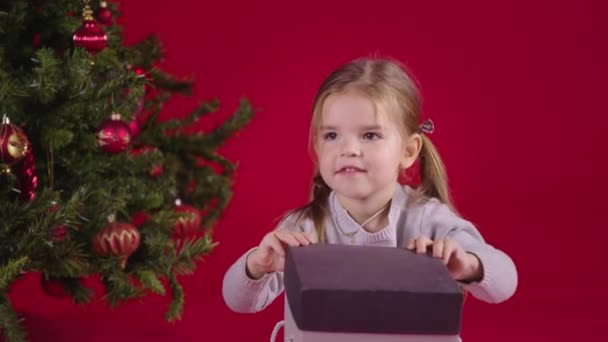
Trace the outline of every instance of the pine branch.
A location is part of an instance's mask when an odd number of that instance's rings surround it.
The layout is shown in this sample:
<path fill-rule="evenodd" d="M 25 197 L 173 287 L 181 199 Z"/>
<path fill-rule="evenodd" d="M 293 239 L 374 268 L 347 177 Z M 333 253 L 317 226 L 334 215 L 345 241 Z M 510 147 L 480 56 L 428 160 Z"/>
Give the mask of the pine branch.
<path fill-rule="evenodd" d="M 65 287 L 67 292 L 72 296 L 74 303 L 79 304 L 84 304 L 89 303 L 94 296 L 94 292 L 90 289 L 84 286 L 79 279 L 75 278 L 69 278 L 65 283 Z"/>
<path fill-rule="evenodd" d="M 254 111 L 250 104 L 247 100 L 242 100 L 238 108 L 221 126 L 216 128 L 208 134 L 199 133 L 194 135 L 183 135 L 155 136 L 156 146 L 159 146 L 162 150 L 177 154 L 191 153 L 196 155 L 209 154 L 223 144 L 225 140 L 247 124 L 252 118 Z M 158 130 L 164 130 L 178 126 L 175 120 L 167 123 L 162 123 L 158 124 Z M 141 141 L 146 143 L 151 142 L 150 136 L 142 136 Z"/>
<path fill-rule="evenodd" d="M 190 125 L 198 120 L 201 116 L 209 114 L 215 112 L 219 109 L 219 101 L 216 99 L 212 99 L 214 100 L 204 102 L 199 105 L 197 109 L 196 109 L 185 118 L 181 119 L 171 119 L 159 125 L 159 129 L 163 129 L 167 131 L 173 131 L 180 128 L 184 128 Z"/>
<path fill-rule="evenodd" d="M 48 236 L 47 228 L 48 224 L 47 218 L 44 214 L 48 212 L 55 194 L 51 191 L 44 191 L 38 195 L 35 200 L 24 205 L 23 206 L 17 197 L 10 201 L 4 201 L 0 208 L 0 241 L 10 243 L 0 243 L 0 262 L 12 258 L 19 258 L 25 256 L 30 256 L 30 261 L 28 267 L 33 266 L 36 262 L 32 252 L 46 248 Z"/>
<path fill-rule="evenodd" d="M 163 51 L 161 43 L 156 35 L 150 35 L 145 39 L 140 42 L 126 51 L 126 58 L 132 61 L 133 65 L 142 67 L 148 70 L 152 68 L 154 62 L 161 60 L 163 57 Z"/>
<path fill-rule="evenodd" d="M 217 243 L 212 242 L 208 234 L 206 234 L 203 238 L 179 240 L 177 244 L 177 253 L 174 260 L 172 269 L 176 274 L 181 275 L 192 274 L 196 268 L 196 260 L 202 260 L 204 256 L 212 251 L 217 245 Z"/>
<path fill-rule="evenodd" d="M 15 260 L 10 260 L 4 265 L 0 266 L 0 292 L 4 289 L 13 282 L 13 281 L 21 272 L 29 260 L 27 256 L 25 256 Z"/>
<path fill-rule="evenodd" d="M 169 91 L 177 93 L 184 95 L 191 95 L 193 81 L 188 79 L 180 80 L 157 68 L 153 68 L 150 72 L 153 79 L 153 83 L 163 90 Z"/>
<path fill-rule="evenodd" d="M 47 248 L 38 250 L 35 255 L 37 262 L 31 264 L 38 269 L 43 268 L 55 276 L 68 277 L 75 277 L 79 275 L 87 275 L 94 272 L 91 271 L 92 267 L 88 261 L 88 254 L 86 251 L 87 247 L 81 243 L 70 238 L 66 238 L 60 243 L 48 242 Z"/>
<path fill-rule="evenodd" d="M 23 0 L 16 0 L 10 5 L 7 4 L 2 6 L 3 10 L 0 19 L 0 32 L 4 35 L 0 38 L 3 41 L 9 42 L 13 45 L 20 33 L 24 28 L 26 17 L 27 1 Z"/>
<path fill-rule="evenodd" d="M 42 48 L 36 52 L 36 57 L 31 60 L 39 65 L 33 68 L 33 74 L 34 78 L 28 86 L 33 90 L 33 94 L 38 97 L 41 104 L 49 104 L 55 97 L 60 88 L 63 87 L 61 68 L 61 63 L 54 55 L 54 51 L 48 48 Z"/>
<path fill-rule="evenodd" d="M 135 254 L 131 256 L 129 260 L 133 262 L 134 264 L 139 265 L 139 269 L 147 270 L 151 270 L 155 272 L 157 276 L 166 274 L 170 271 L 172 264 L 172 259 L 166 255 L 173 249 L 173 242 L 168 240 L 169 234 L 158 231 L 151 231 L 149 233 L 145 233 L 145 237 L 143 244 Z M 141 228 L 155 226 L 155 223 L 147 223 L 139 228 L 143 234 L 143 229 Z"/>
<path fill-rule="evenodd" d="M 62 285 L 64 290 L 66 294 L 71 295 L 74 303 L 78 304 L 82 304 L 89 303 L 94 296 L 93 291 L 83 285 L 80 277 L 58 276 L 55 274 L 51 274 L 50 270 L 44 270 L 41 275 L 43 281 L 48 281 L 52 280 L 54 282 Z"/>
<path fill-rule="evenodd" d="M 24 97 L 28 95 L 27 91 L 17 83 L 17 80 L 11 79 L 3 79 L 0 85 L 0 101 L 4 101 L 13 97 Z"/>
<path fill-rule="evenodd" d="M 111 307 L 115 308 L 122 302 L 142 296 L 144 294 L 142 290 L 134 286 L 131 282 L 127 274 L 120 271 L 114 271 L 113 269 L 112 273 L 102 276 L 102 282 L 104 283 L 106 292 L 106 297 Z"/>
<path fill-rule="evenodd" d="M 65 54 L 64 61 L 64 76 L 70 80 L 65 91 L 65 95 L 67 95 L 69 99 L 80 99 L 82 96 L 87 94 L 90 89 L 91 81 L 91 72 L 93 68 L 88 53 L 82 49 L 71 49 Z"/>
<path fill-rule="evenodd" d="M 172 272 L 168 276 L 170 287 L 172 291 L 172 300 L 169 306 L 168 310 L 165 315 L 166 321 L 172 322 L 176 320 L 180 320 L 183 312 L 184 298 L 184 292 L 182 287 L 177 280 L 176 276 Z"/>
<path fill-rule="evenodd" d="M 4 294 L 0 292 L 0 331 L 7 342 L 25 342 L 27 338 L 25 330 L 21 324 L 21 319 L 17 315 L 8 297 Z"/>
<path fill-rule="evenodd" d="M 239 106 L 234 114 L 221 126 L 216 129 L 210 134 L 209 143 L 212 143 L 208 146 L 216 147 L 222 144 L 227 138 L 246 125 L 251 119 L 253 115 L 254 111 L 250 103 L 246 99 L 242 99 Z"/>
<path fill-rule="evenodd" d="M 155 293 L 162 295 L 165 295 L 165 289 L 160 281 L 153 271 L 145 270 L 140 270 L 135 272 L 137 276 L 141 282 L 144 288 L 149 289 Z"/>
<path fill-rule="evenodd" d="M 4 23 L 4 22 L 9 15 L 8 12 L 4 11 L 0 11 L 0 23 Z M 4 25 L 0 25 L 0 34 L 6 33 L 5 32 Z"/>
<path fill-rule="evenodd" d="M 74 138 L 74 133 L 70 130 L 57 128 L 47 127 L 42 130 L 40 138 L 42 143 L 47 146 L 49 146 L 49 149 L 53 151 L 58 151 L 68 145 L 72 142 Z"/>

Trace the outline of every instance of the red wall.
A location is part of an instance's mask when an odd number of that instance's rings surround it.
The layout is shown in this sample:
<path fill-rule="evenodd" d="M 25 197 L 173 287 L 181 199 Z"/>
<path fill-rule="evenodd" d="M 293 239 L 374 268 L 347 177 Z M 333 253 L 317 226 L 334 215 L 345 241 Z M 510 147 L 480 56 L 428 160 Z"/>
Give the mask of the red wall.
<path fill-rule="evenodd" d="M 599 1 L 376 1 L 356 6 L 354 1 L 333 2 L 241 1 L 188 2 L 131 0 L 122 2 L 122 19 L 128 43 L 134 42 L 153 32 L 158 33 L 168 51 L 164 67 L 174 74 L 196 77 L 195 97 L 175 100 L 166 108 L 165 116 L 183 115 L 201 99 L 216 96 L 224 103 L 220 119 L 235 108 L 240 97 L 247 96 L 262 110 L 245 130 L 223 148 L 224 155 L 239 163 L 233 201 L 215 232 L 221 245 L 193 276 L 182 278 L 187 295 L 184 320 L 172 325 L 162 321 L 167 300 L 156 295 L 111 311 L 99 302 L 82 308 L 44 295 L 34 273 L 15 285 L 12 296 L 16 307 L 23 313 L 33 341 L 131 340 L 136 341 L 265 341 L 269 337 L 273 324 L 282 317 L 282 299 L 260 315 L 241 315 L 230 312 L 221 299 L 221 283 L 224 272 L 234 260 L 272 228 L 273 220 L 286 210 L 305 203 L 312 166 L 307 155 L 307 134 L 312 99 L 321 80 L 337 65 L 357 57 L 375 54 L 393 56 L 408 64 L 421 83 L 425 115 L 433 118 L 438 128 L 433 138 L 446 162 L 458 208 L 478 225 L 487 240 L 512 256 L 519 268 L 520 284 L 515 297 L 501 305 L 488 305 L 471 298 L 465 304 L 463 335 L 465 341 L 521 341 L 525 340 L 584 341 L 606 332 L 608 296 L 605 243 L 608 239 L 604 214 L 607 169 L 605 133 L 608 120 L 606 106 L 608 43 L 607 6 Z"/>

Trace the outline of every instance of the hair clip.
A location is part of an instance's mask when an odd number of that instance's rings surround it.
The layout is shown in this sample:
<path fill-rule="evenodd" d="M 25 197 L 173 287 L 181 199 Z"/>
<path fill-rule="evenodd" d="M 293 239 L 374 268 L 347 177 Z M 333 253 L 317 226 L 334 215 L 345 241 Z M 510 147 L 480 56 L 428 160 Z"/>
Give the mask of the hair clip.
<path fill-rule="evenodd" d="M 434 132 L 435 128 L 434 123 L 431 119 L 428 119 L 423 122 L 423 123 L 419 125 L 419 131 L 423 133 L 430 134 L 431 134 Z"/>

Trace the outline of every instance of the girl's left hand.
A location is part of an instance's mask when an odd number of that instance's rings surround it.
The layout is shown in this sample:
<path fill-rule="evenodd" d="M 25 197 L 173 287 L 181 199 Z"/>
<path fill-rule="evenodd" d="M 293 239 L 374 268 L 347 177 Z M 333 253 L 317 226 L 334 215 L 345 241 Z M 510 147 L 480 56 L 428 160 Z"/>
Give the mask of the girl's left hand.
<path fill-rule="evenodd" d="M 419 254 L 427 253 L 427 250 L 431 250 L 433 257 L 441 259 L 454 279 L 458 281 L 467 282 L 481 281 L 483 277 L 483 271 L 480 260 L 474 254 L 466 252 L 457 241 L 449 238 L 432 240 L 424 236 L 421 236 L 409 241 L 407 248 Z"/>

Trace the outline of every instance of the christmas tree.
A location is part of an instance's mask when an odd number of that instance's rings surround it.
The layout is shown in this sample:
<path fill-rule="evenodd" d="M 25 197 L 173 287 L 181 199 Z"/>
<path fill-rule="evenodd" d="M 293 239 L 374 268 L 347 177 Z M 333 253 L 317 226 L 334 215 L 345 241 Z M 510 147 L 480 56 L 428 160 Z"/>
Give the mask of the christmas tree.
<path fill-rule="evenodd" d="M 52 295 L 70 295 L 77 304 L 91 301 L 93 292 L 81 283 L 84 277 L 98 276 L 105 289 L 105 297 L 113 307 L 124 301 L 154 293 L 170 295 L 172 299 L 165 316 L 170 321 L 180 318 L 184 295 L 177 276 L 194 272 L 197 260 L 212 251 L 217 242 L 212 241 L 211 228 L 231 198 L 231 178 L 235 165 L 217 153 L 218 147 L 249 121 L 254 110 L 244 99 L 233 114 L 219 126 L 206 132 L 192 132 L 188 129 L 202 116 L 218 111 L 218 100 L 205 101 L 182 119 L 158 120 L 163 105 L 174 93 L 189 94 L 193 82 L 174 77 L 156 66 L 163 56 L 161 43 L 153 35 L 133 46 L 125 46 L 122 40 L 122 28 L 114 22 L 119 13 L 115 3 L 91 3 L 74 0 L 16 0 L 0 3 L 0 114 L 3 118 L 0 128 L 0 329 L 7 341 L 25 340 L 26 335 L 8 298 L 9 286 L 25 272 L 40 272 L 43 288 L 48 284 Z"/>

